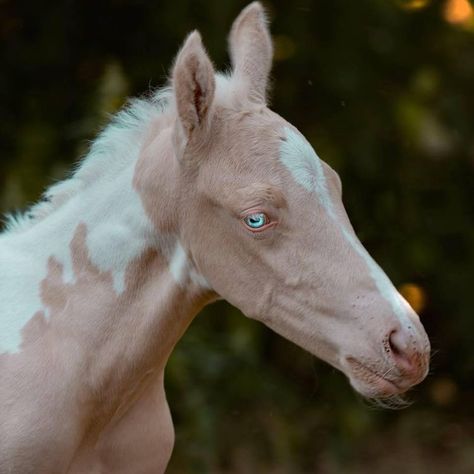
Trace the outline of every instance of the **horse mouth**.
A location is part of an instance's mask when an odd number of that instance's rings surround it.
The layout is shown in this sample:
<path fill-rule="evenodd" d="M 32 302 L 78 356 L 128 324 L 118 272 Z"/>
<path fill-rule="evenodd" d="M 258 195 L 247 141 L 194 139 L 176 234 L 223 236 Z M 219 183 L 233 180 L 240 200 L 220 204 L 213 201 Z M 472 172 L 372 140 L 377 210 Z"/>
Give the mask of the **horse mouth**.
<path fill-rule="evenodd" d="M 388 378 L 387 375 L 390 370 L 383 374 L 352 357 L 347 357 L 346 359 L 348 367 L 347 373 L 352 386 L 360 393 L 364 396 L 371 398 L 386 398 L 401 394 L 406 391 L 409 387 L 405 387 L 401 384 L 394 381 L 393 378 Z"/>

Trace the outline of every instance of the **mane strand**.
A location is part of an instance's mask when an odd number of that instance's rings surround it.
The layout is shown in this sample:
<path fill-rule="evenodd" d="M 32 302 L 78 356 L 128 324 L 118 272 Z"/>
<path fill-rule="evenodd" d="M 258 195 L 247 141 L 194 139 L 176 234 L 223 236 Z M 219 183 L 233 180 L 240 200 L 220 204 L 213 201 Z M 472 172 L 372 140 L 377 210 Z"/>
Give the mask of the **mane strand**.
<path fill-rule="evenodd" d="M 76 195 L 95 182 L 112 169 L 119 171 L 125 167 L 136 154 L 151 121 L 174 107 L 172 91 L 170 87 L 165 87 L 158 90 L 149 97 L 132 99 L 118 112 L 114 115 L 110 121 L 91 144 L 88 153 L 79 162 L 73 170 L 69 178 L 52 185 L 46 189 L 39 201 L 24 212 L 16 212 L 5 215 L 5 234 L 15 234 L 23 232 L 58 209 Z"/>

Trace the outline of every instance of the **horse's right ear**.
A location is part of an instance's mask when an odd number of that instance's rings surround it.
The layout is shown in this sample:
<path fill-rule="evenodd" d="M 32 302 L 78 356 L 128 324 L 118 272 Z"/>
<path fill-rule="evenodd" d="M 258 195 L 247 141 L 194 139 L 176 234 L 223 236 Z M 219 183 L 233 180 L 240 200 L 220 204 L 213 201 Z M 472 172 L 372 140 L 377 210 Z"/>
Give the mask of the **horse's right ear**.
<path fill-rule="evenodd" d="M 178 115 L 182 130 L 185 136 L 188 141 L 195 132 L 206 128 L 208 122 L 215 91 L 215 85 L 214 68 L 203 46 L 199 32 L 194 31 L 187 38 L 175 61 L 172 75 L 172 79 Z"/>

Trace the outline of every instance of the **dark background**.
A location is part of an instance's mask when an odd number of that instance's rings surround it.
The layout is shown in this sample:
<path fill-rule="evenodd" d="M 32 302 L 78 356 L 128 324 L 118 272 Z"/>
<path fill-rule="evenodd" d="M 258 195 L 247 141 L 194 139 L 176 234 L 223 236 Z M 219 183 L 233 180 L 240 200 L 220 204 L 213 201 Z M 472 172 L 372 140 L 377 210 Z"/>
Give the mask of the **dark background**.
<path fill-rule="evenodd" d="M 265 2 L 270 14 L 276 50 L 273 74 L 273 108 L 305 133 L 319 154 L 342 175 L 345 205 L 361 240 L 420 314 L 433 345 L 432 375 L 409 395 L 414 405 L 400 412 L 372 408 L 352 391 L 345 377 L 222 302 L 199 315 L 173 355 L 167 371 L 167 390 L 178 436 L 168 473 L 362 473 L 403 474 L 474 473 L 474 218 L 474 16 L 467 0 L 275 0 Z M 48 1 L 0 0 L 0 211 L 21 209 L 38 199 L 45 186 L 61 178 L 87 150 L 89 142 L 128 95 L 140 95 L 165 83 L 171 62 L 187 32 L 198 27 L 217 67 L 227 68 L 226 35 L 233 19 L 247 2 L 236 0 L 182 0 Z"/>

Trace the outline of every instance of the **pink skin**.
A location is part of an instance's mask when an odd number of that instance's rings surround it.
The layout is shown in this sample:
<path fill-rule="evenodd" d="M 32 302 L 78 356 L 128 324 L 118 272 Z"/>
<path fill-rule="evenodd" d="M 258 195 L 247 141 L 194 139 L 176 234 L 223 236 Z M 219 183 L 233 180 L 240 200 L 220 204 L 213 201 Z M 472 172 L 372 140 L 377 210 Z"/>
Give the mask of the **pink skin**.
<path fill-rule="evenodd" d="M 427 376 L 430 343 L 416 313 L 405 302 L 403 318 L 395 313 L 390 298 L 382 293 L 343 207 L 339 177 L 326 163 L 321 164 L 334 215 L 329 214 L 320 195 L 302 186 L 281 160 L 281 146 L 288 140 L 287 131 L 300 132 L 266 106 L 265 99 L 273 49 L 260 3 L 249 4 L 235 21 L 229 38 L 234 75 L 217 87 L 214 69 L 196 32 L 189 36 L 176 59 L 172 79 L 175 103 L 152 124 L 134 169 L 134 186 L 157 237 L 125 270 L 125 290 L 117 295 L 112 272 L 100 270 L 92 260 L 86 239 L 91 230 L 78 218 L 70 248 L 74 277 L 73 282 L 66 282 L 63 265 L 52 256 L 39 290 L 44 307 L 23 327 L 21 352 L 0 355 L 0 406 L 10 407 L 0 413 L 0 471 L 14 474 L 89 473 L 149 473 L 164 472 L 173 447 L 174 433 L 163 386 L 164 368 L 170 354 L 191 321 L 203 306 L 222 297 L 247 314 L 345 373 L 356 390 L 368 397 L 391 397 L 404 392 Z M 169 252 L 155 243 L 163 236 L 173 236 L 184 250 L 186 271 L 172 273 Z M 264 225 L 256 229 L 248 225 L 247 216 L 262 213 Z M 97 206 L 110 206 L 105 197 Z M 401 298 L 393 288 L 393 298 Z"/>

